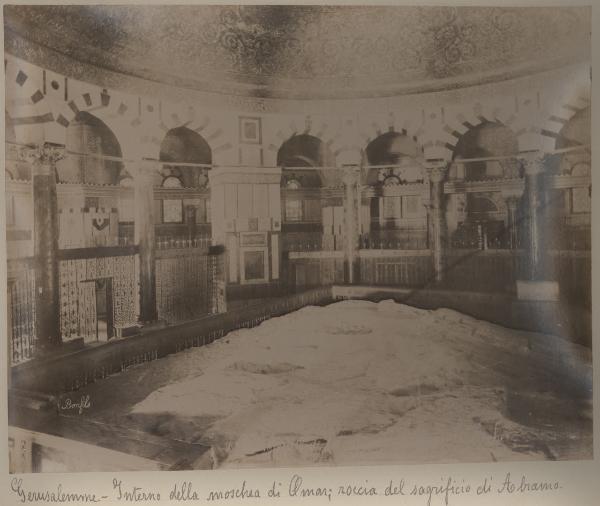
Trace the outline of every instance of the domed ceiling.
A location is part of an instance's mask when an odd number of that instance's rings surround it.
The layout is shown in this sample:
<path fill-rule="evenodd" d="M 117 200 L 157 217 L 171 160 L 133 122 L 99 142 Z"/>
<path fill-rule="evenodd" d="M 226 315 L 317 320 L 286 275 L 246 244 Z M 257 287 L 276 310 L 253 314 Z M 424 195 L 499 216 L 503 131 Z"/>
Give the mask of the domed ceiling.
<path fill-rule="evenodd" d="M 590 59 L 590 8 L 401 7 L 381 6 L 30 6 L 5 6 L 5 47 L 7 52 L 75 78 L 86 80 L 83 69 L 92 66 L 100 73 L 107 70 L 157 82 L 204 91 L 266 97 L 308 98 L 381 96 L 452 88 L 515 77 Z"/>

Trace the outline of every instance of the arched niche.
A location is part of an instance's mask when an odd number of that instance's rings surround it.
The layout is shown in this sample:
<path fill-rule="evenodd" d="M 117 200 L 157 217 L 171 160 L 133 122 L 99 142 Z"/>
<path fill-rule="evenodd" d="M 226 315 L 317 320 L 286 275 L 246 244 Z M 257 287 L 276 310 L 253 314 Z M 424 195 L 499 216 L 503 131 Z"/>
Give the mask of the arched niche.
<path fill-rule="evenodd" d="M 461 159 L 496 157 L 515 155 L 519 152 L 518 139 L 511 129 L 498 122 L 486 121 L 470 129 L 461 136 L 454 150 L 453 161 L 449 175 L 450 179 L 480 180 L 507 177 L 518 177 L 519 168 L 517 160 L 479 161 L 460 163 Z"/>
<path fill-rule="evenodd" d="M 277 165 L 284 169 L 284 185 L 288 177 L 299 181 L 302 187 L 336 186 L 341 184 L 340 175 L 335 171 L 330 169 L 322 170 L 306 170 L 312 167 L 333 167 L 335 163 L 334 156 L 324 142 L 317 137 L 307 134 L 301 134 L 293 136 L 282 144 L 277 154 Z"/>
<path fill-rule="evenodd" d="M 371 168 L 367 171 L 365 183 L 369 185 L 381 184 L 387 186 L 412 182 L 419 182 L 423 180 L 423 172 L 418 160 L 422 155 L 422 151 L 416 141 L 405 134 L 391 131 L 380 135 L 368 144 L 365 150 L 366 162 L 368 166 L 384 166 Z"/>
<path fill-rule="evenodd" d="M 88 112 L 79 111 L 67 128 L 66 137 L 66 148 L 69 153 L 67 157 L 57 164 L 58 179 L 62 182 L 74 182 L 88 184 L 107 184 L 114 185 L 118 184 L 123 167 L 123 163 L 118 160 L 103 158 L 108 157 L 122 158 L 122 153 L 120 145 L 112 130 L 101 120 Z"/>
<path fill-rule="evenodd" d="M 212 151 L 207 141 L 198 133 L 186 127 L 182 126 L 168 131 L 160 146 L 159 160 L 166 163 L 163 167 L 163 176 L 167 177 L 172 176 L 180 179 L 184 187 L 204 187 L 208 184 L 207 168 L 181 165 L 182 164 L 191 164 L 212 165 Z"/>

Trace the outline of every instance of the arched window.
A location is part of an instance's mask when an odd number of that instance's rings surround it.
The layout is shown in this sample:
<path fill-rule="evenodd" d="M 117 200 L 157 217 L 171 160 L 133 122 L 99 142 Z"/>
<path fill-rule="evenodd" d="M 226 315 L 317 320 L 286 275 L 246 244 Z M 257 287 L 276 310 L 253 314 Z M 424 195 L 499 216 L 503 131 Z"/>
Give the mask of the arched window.
<path fill-rule="evenodd" d="M 296 190 L 301 188 L 301 186 L 300 182 L 296 179 L 289 179 L 286 183 L 286 188 L 289 189 Z"/>
<path fill-rule="evenodd" d="M 162 215 L 164 223 L 183 223 L 183 199 L 162 199 Z M 164 188 L 182 188 L 183 186 L 181 179 L 173 176 L 169 176 L 164 178 L 161 186 Z"/>
<path fill-rule="evenodd" d="M 87 112 L 79 112 L 67 128 L 66 149 L 72 153 L 64 162 L 57 165 L 58 179 L 62 182 L 77 182 L 91 184 L 118 184 L 119 178 L 123 165 L 121 161 L 102 157 L 109 157 L 122 158 L 122 153 L 120 145 L 115 135 L 103 121 Z"/>
<path fill-rule="evenodd" d="M 210 147 L 206 140 L 198 133 L 186 127 L 182 126 L 169 130 L 161 143 L 160 150 L 159 161 L 169 163 L 163 166 L 167 174 L 178 177 L 182 183 L 182 187 L 205 187 L 208 181 L 207 172 L 207 168 L 181 165 L 178 164 L 189 164 L 212 165 L 212 152 Z"/>
<path fill-rule="evenodd" d="M 134 185 L 134 181 L 132 177 L 131 176 L 127 176 L 122 178 L 119 180 L 119 186 L 127 188 L 132 188 Z"/>
<path fill-rule="evenodd" d="M 183 186 L 181 179 L 178 177 L 173 176 L 169 176 L 164 179 L 162 183 L 162 187 L 167 188 L 182 188 Z"/>
<path fill-rule="evenodd" d="M 303 203 L 302 199 L 288 196 L 285 200 L 284 213 L 284 218 L 286 222 L 295 222 L 303 220 Z M 286 189 L 293 190 L 299 190 L 301 186 L 300 182 L 296 179 L 290 177 L 285 184 Z"/>

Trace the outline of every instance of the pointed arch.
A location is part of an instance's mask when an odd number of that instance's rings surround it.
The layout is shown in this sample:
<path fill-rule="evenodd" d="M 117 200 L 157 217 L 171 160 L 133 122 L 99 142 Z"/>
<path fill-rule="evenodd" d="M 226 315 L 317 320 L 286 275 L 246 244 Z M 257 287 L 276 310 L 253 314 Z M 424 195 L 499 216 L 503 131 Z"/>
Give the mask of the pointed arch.
<path fill-rule="evenodd" d="M 419 148 L 415 140 L 405 134 L 393 131 L 389 131 L 378 136 L 368 144 L 365 151 L 368 165 L 399 165 L 404 158 L 408 157 L 413 159 L 419 157 Z"/>
<path fill-rule="evenodd" d="M 334 156 L 327 144 L 323 142 L 320 138 L 306 133 L 294 135 L 282 143 L 277 153 L 277 165 L 282 167 L 286 173 L 298 180 L 303 187 L 334 186 L 337 184 L 337 175 L 330 171 L 308 170 L 314 167 L 332 167 L 335 163 Z M 286 177 L 284 174 L 284 181 Z"/>
<path fill-rule="evenodd" d="M 421 167 L 418 161 L 421 153 L 421 149 L 415 139 L 406 134 L 391 130 L 378 136 L 367 145 L 364 152 L 367 165 L 372 166 L 400 166 L 395 169 L 372 168 L 367 171 L 365 184 L 374 185 L 381 183 L 386 184 L 421 181 L 423 175 Z"/>
<path fill-rule="evenodd" d="M 470 128 L 459 138 L 453 151 L 453 161 L 459 161 L 463 159 L 513 155 L 519 152 L 519 144 L 517 135 L 508 127 L 498 121 L 485 120 L 477 125 Z M 476 161 L 466 163 L 464 177 L 471 180 L 479 180 L 491 177 L 502 177 L 508 171 L 507 162 L 496 162 Z M 454 163 L 453 172 L 458 168 Z M 457 174 L 451 174 L 451 178 Z"/>
<path fill-rule="evenodd" d="M 57 164 L 58 178 L 60 182 L 75 182 L 87 184 L 109 184 L 114 185 L 118 184 L 123 166 L 122 161 L 109 159 L 101 157 L 109 157 L 122 158 L 122 152 L 120 144 L 114 133 L 102 120 L 88 112 L 79 111 L 66 128 L 66 148 L 70 155 Z"/>
<path fill-rule="evenodd" d="M 324 142 L 318 137 L 308 134 L 297 134 L 283 142 L 278 151 L 277 158 L 277 165 L 285 167 L 316 167 L 329 166 L 333 165 L 333 155 Z"/>

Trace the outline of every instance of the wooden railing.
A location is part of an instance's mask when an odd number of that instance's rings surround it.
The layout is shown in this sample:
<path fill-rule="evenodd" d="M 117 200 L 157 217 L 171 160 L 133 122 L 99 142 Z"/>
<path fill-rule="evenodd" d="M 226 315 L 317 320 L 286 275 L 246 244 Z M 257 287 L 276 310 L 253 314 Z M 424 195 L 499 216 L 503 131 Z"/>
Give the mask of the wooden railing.
<path fill-rule="evenodd" d="M 400 250 L 384 249 L 382 250 L 360 250 L 360 279 L 363 284 L 386 286 L 421 287 L 426 286 L 433 277 L 433 266 L 430 250 Z"/>

